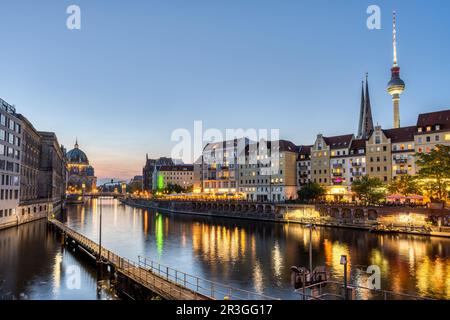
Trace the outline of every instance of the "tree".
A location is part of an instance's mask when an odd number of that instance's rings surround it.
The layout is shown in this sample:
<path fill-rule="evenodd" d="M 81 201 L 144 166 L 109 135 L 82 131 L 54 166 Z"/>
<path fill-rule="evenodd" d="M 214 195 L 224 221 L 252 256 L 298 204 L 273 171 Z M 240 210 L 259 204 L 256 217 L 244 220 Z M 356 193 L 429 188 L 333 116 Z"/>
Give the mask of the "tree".
<path fill-rule="evenodd" d="M 362 201 L 367 205 L 379 203 L 378 202 L 384 198 L 386 194 L 383 183 L 380 179 L 373 177 L 368 177 L 367 175 L 360 178 L 362 179 L 357 180 L 352 183 L 352 190 L 358 197 Z"/>
<path fill-rule="evenodd" d="M 417 194 L 421 194 L 422 192 L 416 177 L 408 175 L 404 175 L 406 176 L 401 176 L 400 179 L 393 180 L 391 184 L 388 187 L 388 191 L 393 194 L 399 194 L 405 196 L 407 196 Z"/>
<path fill-rule="evenodd" d="M 424 188 L 430 197 L 442 200 L 447 199 L 450 179 L 450 146 L 442 145 L 436 145 L 436 147 L 428 153 L 416 153 L 416 165 L 420 168 L 418 174 L 422 181 Z"/>
<path fill-rule="evenodd" d="M 303 186 L 298 192 L 298 196 L 299 200 L 303 202 L 305 201 L 316 200 L 321 196 L 325 194 L 325 191 L 319 184 L 310 182 L 309 183 Z"/>

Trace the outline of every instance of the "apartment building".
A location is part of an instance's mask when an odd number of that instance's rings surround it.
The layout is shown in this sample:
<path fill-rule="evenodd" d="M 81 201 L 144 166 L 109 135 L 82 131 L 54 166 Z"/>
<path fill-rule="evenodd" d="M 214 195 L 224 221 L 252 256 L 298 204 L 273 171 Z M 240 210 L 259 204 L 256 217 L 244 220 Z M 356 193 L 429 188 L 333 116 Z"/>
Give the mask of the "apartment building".
<path fill-rule="evenodd" d="M 188 165 L 182 164 L 184 165 L 161 166 L 158 170 L 158 189 L 162 189 L 166 187 L 170 184 L 179 186 L 185 189 L 192 187 L 194 182 L 194 165 Z"/>
<path fill-rule="evenodd" d="M 296 145 L 289 141 L 282 140 L 276 141 L 261 141 L 258 143 L 249 144 L 244 151 L 245 159 L 245 163 L 239 163 L 239 191 L 244 194 L 249 201 L 269 201 L 278 202 L 295 199 L 297 198 L 297 167 L 298 149 Z"/>
<path fill-rule="evenodd" d="M 19 200 L 20 184 L 20 169 L 21 153 L 22 131 L 21 123 L 17 116 L 15 108 L 0 98 L 0 173 L 1 177 L 0 184 L 0 228 L 9 226 L 17 223 L 17 212 Z"/>
<path fill-rule="evenodd" d="M 384 134 L 390 139 L 391 145 L 392 178 L 392 180 L 395 180 L 403 175 L 416 175 L 415 156 L 415 152 L 414 135 L 416 131 L 416 126 L 408 126 L 410 127 L 405 127 L 383 130 Z"/>
<path fill-rule="evenodd" d="M 416 131 L 414 137 L 414 147 L 416 152 L 429 152 L 438 144 L 450 145 L 450 110 L 441 111 L 421 114 L 420 113 L 416 126 Z"/>
<path fill-rule="evenodd" d="M 376 126 L 373 132 L 367 140 L 366 145 L 366 173 L 368 176 L 377 178 L 386 183 L 390 183 L 392 178 L 392 168 L 391 145 L 391 140 L 387 135 L 386 137 L 385 131 L 381 129 L 381 126 Z"/>
<path fill-rule="evenodd" d="M 302 145 L 297 147 L 298 151 L 297 164 L 297 189 L 300 190 L 302 186 L 306 185 L 306 184 L 311 182 L 311 150 L 312 146 L 306 146 Z"/>
<path fill-rule="evenodd" d="M 366 139 L 356 139 L 352 141 L 349 152 L 349 159 L 348 163 L 349 167 L 349 186 L 355 181 L 359 179 L 366 174 Z"/>
<path fill-rule="evenodd" d="M 240 139 L 236 139 L 212 143 L 208 143 L 203 150 L 202 157 L 202 188 L 204 192 L 221 195 L 222 194 L 233 194 L 239 191 L 239 167 L 238 165 L 240 161 L 239 156 L 245 149 L 249 142 L 249 138 L 242 138 Z"/>

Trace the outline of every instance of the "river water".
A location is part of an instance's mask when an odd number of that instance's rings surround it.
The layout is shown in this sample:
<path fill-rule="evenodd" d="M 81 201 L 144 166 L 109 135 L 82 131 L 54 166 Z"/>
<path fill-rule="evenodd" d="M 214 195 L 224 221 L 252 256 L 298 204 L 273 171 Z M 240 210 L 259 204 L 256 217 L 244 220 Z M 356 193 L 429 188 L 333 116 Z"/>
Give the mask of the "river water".
<path fill-rule="evenodd" d="M 309 229 L 301 225 L 185 215 L 132 208 L 112 199 L 91 200 L 85 205 L 71 206 L 63 219 L 69 226 L 94 240 L 98 240 L 100 206 L 102 211 L 103 229 L 103 245 L 122 256 L 135 260 L 142 256 L 187 273 L 243 289 L 283 299 L 300 299 L 290 284 L 290 266 L 309 266 Z M 450 239 L 408 235 L 380 235 L 357 230 L 317 227 L 312 233 L 313 266 L 328 266 L 334 279 L 342 281 L 344 272 L 340 260 L 341 255 L 347 255 L 349 266 L 349 282 L 356 285 L 367 286 L 368 274 L 363 270 L 370 265 L 379 266 L 381 273 L 381 289 L 442 299 L 450 299 Z M 16 294 L 25 293 L 29 298 L 60 299 L 98 299 L 96 292 L 95 270 L 86 267 L 79 258 L 62 249 L 52 235 L 47 233 L 45 223 L 39 222 L 22 226 L 22 232 L 16 229 L 0 231 L 0 277 L 3 281 L 3 285 Z M 72 265 L 80 265 L 82 277 L 80 290 L 62 289 L 66 277 L 64 269 Z M 112 298 L 107 293 L 99 297 L 105 299 Z M 5 237 L 5 233 L 15 233 Z"/>

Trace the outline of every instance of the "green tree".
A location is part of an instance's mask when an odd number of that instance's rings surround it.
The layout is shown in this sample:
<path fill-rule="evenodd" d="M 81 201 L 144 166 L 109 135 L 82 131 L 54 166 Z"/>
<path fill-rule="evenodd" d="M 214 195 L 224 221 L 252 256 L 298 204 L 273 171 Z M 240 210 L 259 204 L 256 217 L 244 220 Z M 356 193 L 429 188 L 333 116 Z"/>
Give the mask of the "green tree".
<path fill-rule="evenodd" d="M 408 175 L 404 175 L 406 176 L 401 176 L 399 179 L 393 180 L 389 186 L 388 187 L 388 191 L 393 194 L 399 194 L 404 196 L 415 195 L 413 194 L 418 194 L 418 195 L 422 193 L 421 188 L 416 177 Z"/>
<path fill-rule="evenodd" d="M 325 192 L 324 188 L 319 185 L 319 184 L 311 182 L 309 182 L 309 183 L 303 186 L 298 192 L 298 196 L 299 200 L 303 202 L 305 201 L 316 200 L 321 196 L 325 194 Z"/>
<path fill-rule="evenodd" d="M 360 178 L 362 179 L 357 180 L 352 183 L 352 190 L 364 204 L 369 205 L 378 203 L 385 197 L 386 193 L 383 182 L 379 179 L 374 177 L 368 177 L 367 175 Z"/>
<path fill-rule="evenodd" d="M 436 147 L 428 153 L 416 153 L 416 165 L 420 168 L 418 174 L 422 182 L 425 189 L 429 196 L 441 200 L 445 200 L 448 196 L 448 191 L 450 179 L 450 146 L 442 145 L 436 145 Z"/>

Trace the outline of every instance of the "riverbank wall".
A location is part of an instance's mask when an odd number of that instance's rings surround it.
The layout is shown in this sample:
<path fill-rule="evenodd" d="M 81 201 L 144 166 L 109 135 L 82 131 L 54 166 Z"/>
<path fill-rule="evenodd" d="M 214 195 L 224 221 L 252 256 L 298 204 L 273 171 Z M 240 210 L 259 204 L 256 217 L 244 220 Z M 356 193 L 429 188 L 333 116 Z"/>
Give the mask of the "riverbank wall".
<path fill-rule="evenodd" d="M 33 201 L 21 203 L 17 209 L 15 214 L 0 219 L 0 230 L 17 226 L 42 219 L 46 219 L 52 215 L 56 215 L 60 213 L 63 207 L 63 201 L 48 202 L 48 201 Z"/>
<path fill-rule="evenodd" d="M 248 203 L 228 202 L 218 203 L 179 201 L 160 201 L 124 198 L 119 200 L 124 204 L 137 208 L 159 210 L 173 213 L 214 217 L 220 217 L 236 219 L 253 220 L 282 223 L 293 223 L 306 225 L 313 224 L 318 226 L 338 228 L 356 229 L 379 233 L 402 233 L 429 236 L 450 237 L 450 227 L 430 227 L 423 223 L 414 224 L 402 223 L 395 224 L 391 222 L 394 217 L 405 214 L 405 209 L 385 208 L 381 207 L 375 208 L 368 207 L 362 209 L 358 207 L 351 210 L 351 214 L 347 214 L 345 209 L 326 208 L 322 205 L 292 204 Z M 422 214 L 426 215 L 433 214 L 427 210 L 411 209 L 412 214 Z M 384 224 L 391 223 L 390 227 L 383 229 Z"/>

